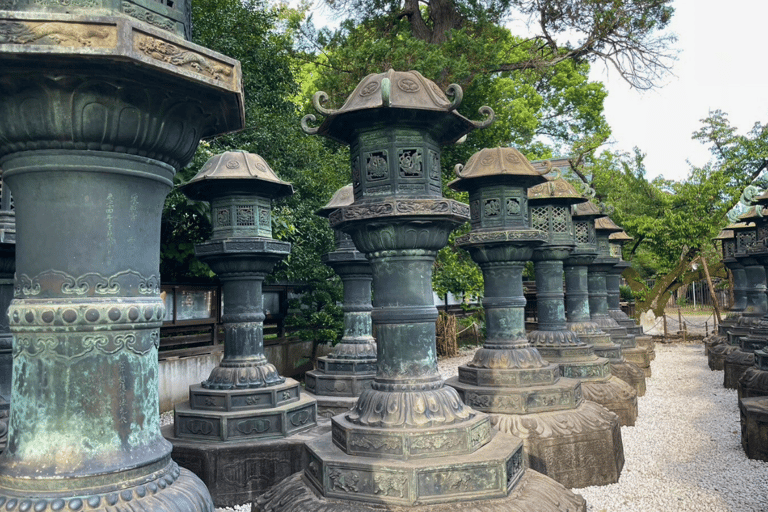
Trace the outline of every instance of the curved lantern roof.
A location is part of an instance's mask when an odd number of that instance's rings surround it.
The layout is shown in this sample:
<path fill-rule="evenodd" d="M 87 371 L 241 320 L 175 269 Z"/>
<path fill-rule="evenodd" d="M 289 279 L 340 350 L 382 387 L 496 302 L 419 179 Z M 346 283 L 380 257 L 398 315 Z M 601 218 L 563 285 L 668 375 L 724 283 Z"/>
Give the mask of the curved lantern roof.
<path fill-rule="evenodd" d="M 609 235 L 609 241 L 616 243 L 624 243 L 635 239 L 630 236 L 623 230 L 618 232 L 614 232 Z"/>
<path fill-rule="evenodd" d="M 734 239 L 735 235 L 733 230 L 726 227 L 726 229 L 721 230 L 719 234 L 715 237 L 714 236 L 713 240 L 725 240 Z"/>
<path fill-rule="evenodd" d="M 613 222 L 608 216 L 595 219 L 595 225 L 596 231 L 603 232 L 613 233 L 617 233 L 623 231 L 620 227 Z"/>
<path fill-rule="evenodd" d="M 262 157 L 256 154 L 243 151 L 230 151 L 212 156 L 191 180 L 178 188 L 191 199 L 208 201 L 228 195 L 253 195 L 271 199 L 291 195 L 294 191 L 292 185 L 279 179 L 272 169 Z"/>
<path fill-rule="evenodd" d="M 353 186 L 352 184 L 348 184 L 335 192 L 330 201 L 316 212 L 319 216 L 327 217 L 334 211 L 340 208 L 352 205 L 354 201 Z"/>
<path fill-rule="evenodd" d="M 745 213 L 739 216 L 739 219 L 743 221 L 750 222 L 764 220 L 762 219 L 768 220 L 768 209 L 762 207 L 762 203 L 758 203 L 758 205 L 754 205 L 749 208 Z"/>
<path fill-rule="evenodd" d="M 589 201 L 568 182 L 561 178 L 556 178 L 534 186 L 528 189 L 528 198 L 530 203 L 545 203 L 568 204 L 583 203 Z"/>
<path fill-rule="evenodd" d="M 458 178 L 447 185 L 451 188 L 458 191 L 466 191 L 477 187 L 481 181 L 489 184 L 510 184 L 525 187 L 546 181 L 544 173 L 537 171 L 524 155 L 514 148 L 506 147 L 498 147 L 494 148 L 485 148 L 473 154 L 465 165 L 456 165 L 455 172 Z"/>
<path fill-rule="evenodd" d="M 366 75 L 339 110 L 325 108 L 322 104 L 329 98 L 325 92 L 319 91 L 313 97 L 313 105 L 316 111 L 325 117 L 319 127 L 313 128 L 307 124 L 318 120 L 311 113 L 302 119 L 302 127 L 308 134 L 319 134 L 347 144 L 351 144 L 362 127 L 391 124 L 419 126 L 429 131 L 439 144 L 449 144 L 455 142 L 475 128 L 483 128 L 491 124 L 494 117 L 493 110 L 486 106 L 480 108 L 480 113 L 487 118 L 483 121 L 471 121 L 457 112 L 463 96 L 462 88 L 455 84 L 449 86 L 446 94 L 433 82 L 416 71 L 396 71 L 391 68 L 388 72 Z"/>
<path fill-rule="evenodd" d="M 577 203 L 572 206 L 572 215 L 573 219 L 594 219 L 606 216 L 606 214 L 592 201 L 587 201 L 585 202 Z"/>

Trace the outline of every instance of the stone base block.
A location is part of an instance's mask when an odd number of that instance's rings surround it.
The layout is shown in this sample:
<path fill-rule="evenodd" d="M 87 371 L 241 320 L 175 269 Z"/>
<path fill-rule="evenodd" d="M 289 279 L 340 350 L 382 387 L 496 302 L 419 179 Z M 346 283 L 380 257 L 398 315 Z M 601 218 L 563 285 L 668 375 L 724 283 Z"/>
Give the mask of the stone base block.
<path fill-rule="evenodd" d="M 174 433 L 175 437 L 185 439 L 194 439 L 202 441 L 239 441 L 251 439 L 270 439 L 287 436 L 315 427 L 317 418 L 316 402 L 305 395 L 297 400 L 274 408 L 227 412 L 223 411 L 209 411 L 193 409 L 188 401 L 175 406 Z"/>
<path fill-rule="evenodd" d="M 508 414 L 524 414 L 572 409 L 582 402 L 582 393 L 580 381 L 573 379 L 561 378 L 552 384 L 544 386 L 518 387 L 501 387 L 477 386 L 460 381 L 456 376 L 445 381 L 446 385 L 453 387 L 459 394 L 466 405 L 482 412 Z"/>
<path fill-rule="evenodd" d="M 650 358 L 646 349 L 638 347 L 629 348 L 623 347 L 622 352 L 625 360 L 635 364 L 645 373 L 646 377 L 651 377 L 652 373 L 650 363 Z"/>
<path fill-rule="evenodd" d="M 648 352 L 649 360 L 652 361 L 655 359 L 655 342 L 652 336 L 641 334 L 635 338 L 636 343 L 637 347 L 644 348 Z"/>
<path fill-rule="evenodd" d="M 189 470 L 200 478 L 209 489 L 216 507 L 232 507 L 251 502 L 276 483 L 303 469 L 308 462 L 305 443 L 330 431 L 330 420 L 320 420 L 317 426 L 307 431 L 282 439 L 222 443 L 218 442 L 201 442 L 173 437 L 173 426 L 163 427 L 163 434 L 173 445 L 172 457 L 181 466 Z"/>
<path fill-rule="evenodd" d="M 308 391 L 303 391 L 303 395 L 305 395 L 316 400 L 317 404 L 317 411 L 318 417 L 329 419 L 336 415 L 344 413 L 352 409 L 357 401 L 357 397 L 346 397 L 324 396 L 316 395 Z"/>
<path fill-rule="evenodd" d="M 768 371 L 763 370 L 753 366 L 745 370 L 738 384 L 738 396 L 739 400 L 746 398 L 768 396 Z"/>
<path fill-rule="evenodd" d="M 731 353 L 739 348 L 737 345 L 731 345 L 727 343 L 723 343 L 712 346 L 709 352 L 708 363 L 711 370 L 716 371 L 723 370 L 725 358 Z"/>
<path fill-rule="evenodd" d="M 748 368 L 753 368 L 755 357 L 753 352 L 747 352 L 737 349 L 727 355 L 723 363 L 724 377 L 723 384 L 726 389 L 737 389 L 739 381 Z"/>
<path fill-rule="evenodd" d="M 611 362 L 611 371 L 613 376 L 617 377 L 628 384 L 635 389 L 638 397 L 644 396 L 646 389 L 646 377 L 644 371 L 635 364 L 627 361 L 622 360 L 617 362 Z"/>
<path fill-rule="evenodd" d="M 582 381 L 582 387 L 584 399 L 601 405 L 617 415 L 622 426 L 634 426 L 638 413 L 637 394 L 633 387 L 617 377 L 613 376 L 604 381 Z"/>
<path fill-rule="evenodd" d="M 204 388 L 200 383 L 189 387 L 190 406 L 198 410 L 221 411 L 237 411 L 259 409 L 268 409 L 281 406 L 296 401 L 300 396 L 300 385 L 295 379 L 288 378 L 282 383 L 271 386 L 235 389 L 214 389 Z"/>
<path fill-rule="evenodd" d="M 572 492 L 556 482 L 528 468 L 508 496 L 498 499 L 460 501 L 431 505 L 396 506 L 328 498 L 318 495 L 304 474 L 296 474 L 277 485 L 258 499 L 255 505 L 255 510 L 261 512 L 446 512 L 586 512 L 586 502 L 581 496 Z"/>
<path fill-rule="evenodd" d="M 458 368 L 458 378 L 463 382 L 478 386 L 501 387 L 514 387 L 541 386 L 554 384 L 560 377 L 559 365 L 549 364 L 545 366 L 536 366 L 517 368 L 492 368 L 463 365 Z"/>
<path fill-rule="evenodd" d="M 611 343 L 612 344 L 603 344 L 594 346 L 594 354 L 600 357 L 606 358 L 612 361 L 622 359 L 622 349 L 620 345 Z"/>
<path fill-rule="evenodd" d="M 619 479 L 624 463 L 624 457 L 619 420 L 616 415 L 600 405 L 585 400 L 580 406 L 572 410 L 526 415 L 491 414 L 491 423 L 501 431 L 522 438 L 530 468 L 545 474 L 568 488 L 578 488 L 616 483 Z"/>
<path fill-rule="evenodd" d="M 376 359 L 353 359 L 351 358 L 347 359 L 337 358 L 330 356 L 319 357 L 317 363 L 318 372 L 336 374 L 340 373 L 353 374 L 371 374 L 375 375 L 376 369 Z"/>
<path fill-rule="evenodd" d="M 361 374 L 335 374 L 325 373 L 319 370 L 313 370 L 305 373 L 305 384 L 306 390 L 316 395 L 332 397 L 350 397 L 355 399 L 360 396 L 364 389 L 370 388 L 375 377 L 375 373 Z"/>
<path fill-rule="evenodd" d="M 491 440 L 472 452 L 459 455 L 433 457 L 420 459 L 398 460 L 390 459 L 384 454 L 380 457 L 361 457 L 347 454 L 341 450 L 330 434 L 308 442 L 309 462 L 303 475 L 319 494 L 330 499 L 351 500 L 401 506 L 483 499 L 496 499 L 505 497 L 525 471 L 522 440 L 493 431 Z"/>
<path fill-rule="evenodd" d="M 739 401 L 740 414 L 741 418 L 741 441 L 743 449 L 749 459 L 754 459 L 768 461 L 768 397 L 754 397 L 752 398 L 745 398 Z"/>

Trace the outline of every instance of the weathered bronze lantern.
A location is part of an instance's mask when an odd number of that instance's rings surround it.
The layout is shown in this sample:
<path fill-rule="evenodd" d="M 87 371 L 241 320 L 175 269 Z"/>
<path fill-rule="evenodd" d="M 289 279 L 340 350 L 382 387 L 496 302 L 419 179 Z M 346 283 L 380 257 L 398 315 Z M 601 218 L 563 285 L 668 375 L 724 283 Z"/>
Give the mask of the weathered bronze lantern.
<path fill-rule="evenodd" d="M 550 480 L 525 470 L 520 441 L 492 430 L 488 416 L 466 407 L 453 388 L 445 386 L 437 368 L 435 337 L 436 312 L 431 287 L 431 270 L 437 250 L 447 245 L 450 230 L 469 219 L 469 207 L 441 196 L 440 146 L 457 141 L 472 129 L 490 124 L 493 112 L 485 106 L 482 110 L 490 116 L 484 123 L 473 123 L 456 112 L 463 94 L 456 84 L 448 89 L 452 102 L 435 84 L 414 72 L 388 72 L 366 76 L 339 111 L 327 110 L 320 105 L 325 93 L 315 94 L 315 108 L 326 116 L 319 128 L 304 129 L 350 144 L 354 202 L 330 215 L 331 225 L 350 234 L 357 248 L 367 256 L 372 266 L 374 295 L 372 317 L 377 335 L 377 373 L 371 388 L 363 391 L 354 409 L 332 418 L 332 434 L 308 442 L 309 462 L 305 472 L 277 485 L 256 503 L 262 511 L 373 510 L 385 506 L 424 505 L 423 510 L 440 510 L 446 503 L 467 500 L 474 510 L 507 510 L 515 500 L 509 493 L 513 488 L 531 500 L 533 489 L 544 485 L 549 491 L 536 493 L 537 510 L 561 510 L 566 502 L 575 510 L 585 510 L 582 500 Z"/>
<path fill-rule="evenodd" d="M 332 268 L 342 280 L 344 292 L 343 308 L 344 314 L 344 328 L 343 337 L 328 356 L 318 358 L 317 369 L 306 373 L 305 386 L 308 393 L 317 400 L 319 415 L 330 417 L 351 409 L 364 389 L 370 388 L 376 373 L 376 342 L 372 335 L 371 296 L 372 270 L 365 255 L 357 250 L 350 236 L 342 231 L 334 230 L 336 241 L 336 250 L 323 256 L 324 263 Z M 351 205 L 355 201 L 351 184 L 338 190 L 329 203 L 317 213 L 327 217 L 339 208 Z"/>
<path fill-rule="evenodd" d="M 722 261 L 731 272 L 733 283 L 733 296 L 734 300 L 726 316 L 718 326 L 716 334 L 704 339 L 705 348 L 710 369 L 715 370 L 722 370 L 723 358 L 719 357 L 714 360 L 711 351 L 714 346 L 727 343 L 727 331 L 736 324 L 746 306 L 747 301 L 746 294 L 746 276 L 743 266 L 735 256 L 735 249 L 736 241 L 734 232 L 729 224 L 713 240 L 720 240 Z M 715 362 L 719 363 L 719 367 L 715 368 Z"/>
<path fill-rule="evenodd" d="M 609 217 L 599 217 L 595 221 L 598 255 L 589 266 L 588 275 L 590 315 L 592 320 L 598 324 L 602 330 L 610 334 L 612 341 L 621 345 L 623 357 L 628 361 L 635 364 L 645 373 L 646 377 L 651 377 L 650 357 L 647 350 L 637 347 L 634 335 L 629 334 L 626 329 L 618 324 L 609 313 L 607 282 L 607 275 L 612 272 L 618 259 L 611 255 L 610 234 L 622 231 Z"/>
<path fill-rule="evenodd" d="M 649 361 L 655 360 L 655 344 L 652 337 L 644 334 L 642 326 L 638 325 L 621 309 L 620 294 L 621 277 L 625 269 L 630 268 L 631 264 L 623 260 L 623 245 L 629 241 L 634 240 L 624 230 L 609 234 L 609 242 L 610 254 L 617 260 L 613 268 L 606 273 L 606 286 L 608 305 L 608 313 L 620 326 L 625 328 L 634 338 L 636 349 L 646 351 Z M 641 356 L 634 356 L 631 348 L 629 352 L 631 358 L 645 359 Z"/>
<path fill-rule="evenodd" d="M 458 239 L 458 244 L 467 250 L 483 271 L 486 338 L 483 347 L 477 351 L 472 362 L 459 368 L 458 378 L 451 378 L 446 382 L 456 389 L 469 406 L 490 414 L 492 424 L 501 430 L 523 439 L 528 463 L 531 468 L 544 473 L 568 487 L 582 487 L 612 483 L 618 480 L 624 462 L 618 418 L 604 408 L 583 399 L 583 384 L 572 378 L 561 378 L 562 370 L 558 365 L 544 360 L 537 347 L 531 345 L 525 331 L 522 274 L 536 247 L 544 245 L 548 238 L 548 231 L 530 228 L 528 187 L 547 181 L 520 152 L 511 148 L 483 149 L 472 156 L 465 166 L 457 168 L 458 179 L 449 184 L 454 189 L 469 192 L 472 232 Z M 588 445 L 590 456 L 580 450 Z M 588 438 L 590 443 L 579 442 Z"/>
<path fill-rule="evenodd" d="M 10 308 L 10 328 L 14 335 L 13 391 L 8 445 L 0 460 L 0 500 L 8 510 L 110 509 L 115 510 L 212 510 L 210 495 L 200 480 L 171 461 L 171 445 L 161 436 L 158 413 L 158 342 L 164 311 L 159 288 L 160 212 L 176 171 L 192 159 L 200 138 L 240 129 L 244 123 L 240 63 L 189 42 L 189 2 L 171 2 L 79 0 L 43 3 L 9 0 L 0 5 L 0 160 L 4 181 L 13 191 L 17 224 L 16 294 Z"/>
<path fill-rule="evenodd" d="M 742 338 L 748 336 L 752 328 L 756 327 L 768 309 L 768 302 L 766 296 L 766 272 L 760 261 L 751 251 L 757 242 L 757 228 L 756 223 L 746 220 L 754 215 L 754 207 L 750 207 L 748 211 L 740 216 L 740 222 L 731 226 L 735 239 L 735 251 L 734 256 L 743 267 L 746 279 L 746 305 L 737 321 L 727 329 L 727 342 L 710 347 L 710 355 L 711 367 L 718 369 L 724 369 L 724 363 L 729 354 L 738 349 Z"/>
<path fill-rule="evenodd" d="M 10 189 L 0 181 L 0 312 L 6 312 L 13 298 L 15 261 L 15 213 L 13 209 Z M 4 449 L 7 443 L 8 423 L 11 396 L 12 358 L 12 351 L 13 341 L 7 314 L 0 314 L 0 452 Z"/>
<path fill-rule="evenodd" d="M 203 383 L 190 386 L 190 401 L 175 405 L 174 456 L 184 465 L 196 469 L 211 491 L 216 506 L 232 506 L 253 500 L 271 484 L 292 473 L 284 470 L 271 477 L 259 473 L 269 470 L 269 465 L 261 461 L 263 448 L 253 441 L 288 437 L 316 426 L 316 405 L 313 399 L 301 395 L 299 383 L 293 379 L 282 377 L 264 355 L 262 283 L 275 264 L 290 253 L 290 243 L 273 239 L 271 224 L 271 200 L 294 193 L 291 185 L 279 179 L 259 155 L 235 150 L 213 156 L 190 181 L 179 188 L 191 199 L 210 202 L 213 231 L 212 240 L 195 245 L 196 256 L 209 265 L 221 281 L 223 294 L 224 358 Z M 247 483 L 237 488 L 226 475 L 232 465 L 239 465 L 237 481 Z M 284 451 L 274 444 L 269 446 L 274 453 Z M 249 485 L 253 481 L 260 482 L 258 486 Z"/>
<path fill-rule="evenodd" d="M 637 415 L 637 392 L 629 385 L 612 375 L 610 361 L 595 354 L 593 347 L 580 338 L 577 332 L 567 327 L 563 289 L 564 262 L 575 248 L 574 227 L 571 210 L 572 206 L 588 201 L 562 177 L 533 187 L 528 190 L 531 225 L 547 233 L 547 242 L 534 250 L 533 255 L 537 294 L 538 316 L 538 328 L 528 335 L 531 344 L 537 348 L 546 360 L 559 364 L 563 375 L 581 380 L 585 399 L 598 403 L 617 414 L 622 425 L 634 425 Z"/>

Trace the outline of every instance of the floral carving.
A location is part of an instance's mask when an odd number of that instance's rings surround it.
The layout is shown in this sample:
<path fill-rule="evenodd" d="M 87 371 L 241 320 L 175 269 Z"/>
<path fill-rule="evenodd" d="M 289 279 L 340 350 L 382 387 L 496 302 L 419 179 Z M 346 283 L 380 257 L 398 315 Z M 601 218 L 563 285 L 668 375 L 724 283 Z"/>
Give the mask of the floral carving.
<path fill-rule="evenodd" d="M 122 4 L 123 12 L 137 19 L 158 27 L 165 30 L 171 31 L 175 31 L 175 25 L 173 21 L 160 15 L 139 7 L 127 1 L 123 1 Z"/>
<path fill-rule="evenodd" d="M 493 217 L 498 216 L 501 212 L 501 208 L 500 203 L 498 199 L 490 199 L 485 201 L 484 206 L 484 217 Z"/>
<path fill-rule="evenodd" d="M 370 181 L 380 181 L 388 178 L 389 173 L 387 159 L 387 153 L 383 151 L 368 154 L 366 164 L 367 179 Z"/>

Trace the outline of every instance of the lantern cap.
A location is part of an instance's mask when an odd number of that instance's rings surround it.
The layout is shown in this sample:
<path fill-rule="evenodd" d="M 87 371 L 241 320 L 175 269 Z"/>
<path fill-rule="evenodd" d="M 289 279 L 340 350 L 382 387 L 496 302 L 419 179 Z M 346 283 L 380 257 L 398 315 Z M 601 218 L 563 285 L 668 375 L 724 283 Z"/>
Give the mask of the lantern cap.
<path fill-rule="evenodd" d="M 354 201 L 353 186 L 352 184 L 348 184 L 335 192 L 330 201 L 316 212 L 319 216 L 327 217 L 334 211 L 342 207 L 350 206 Z"/>
<path fill-rule="evenodd" d="M 612 242 L 622 243 L 634 240 L 634 238 L 630 236 L 623 230 L 622 231 L 611 233 L 609 236 L 609 240 Z"/>
<path fill-rule="evenodd" d="M 602 211 L 598 205 L 591 201 L 585 201 L 587 202 L 577 203 L 572 206 L 572 217 L 575 219 L 593 219 L 606 216 L 606 214 Z"/>
<path fill-rule="evenodd" d="M 726 229 L 728 228 L 721 230 L 719 234 L 715 237 L 714 236 L 713 240 L 725 240 L 734 239 L 735 237 L 734 231 L 731 229 Z"/>
<path fill-rule="evenodd" d="M 478 112 L 486 118 L 482 121 L 471 121 L 457 112 L 463 96 L 461 86 L 452 83 L 445 93 L 432 81 L 424 77 L 417 71 L 396 71 L 390 68 L 387 72 L 367 75 L 358 85 L 339 110 L 325 108 L 323 104 L 328 100 L 328 94 L 322 91 L 315 93 L 312 100 L 315 110 L 325 117 L 319 127 L 310 127 L 308 123 L 318 121 L 312 113 L 302 119 L 302 129 L 309 134 L 320 134 L 346 144 L 352 143 L 361 126 L 369 127 L 376 124 L 409 124 L 424 126 L 440 144 L 453 144 L 475 128 L 485 128 L 493 122 L 494 114 L 490 107 L 482 106 Z M 419 110 L 419 114 L 407 114 L 409 110 Z"/>
<path fill-rule="evenodd" d="M 179 187 L 183 193 L 192 199 L 209 201 L 226 195 L 256 195 L 272 199 L 293 194 L 293 188 L 291 184 L 280 180 L 264 159 L 259 155 L 243 151 L 228 151 L 213 156 L 207 161 L 196 175 L 185 184 Z"/>
<path fill-rule="evenodd" d="M 610 218 L 606 216 L 595 219 L 595 225 L 596 231 L 606 232 L 611 233 L 616 233 L 624 230 L 613 222 Z"/>
<path fill-rule="evenodd" d="M 545 202 L 567 204 L 585 203 L 589 200 L 574 188 L 575 187 L 562 178 L 555 178 L 534 186 L 528 189 L 528 198 L 531 203 Z"/>
<path fill-rule="evenodd" d="M 465 165 L 457 165 L 454 170 L 458 178 L 447 185 L 456 191 L 466 191 L 475 187 L 475 180 L 482 178 L 487 178 L 494 183 L 501 184 L 503 179 L 519 183 L 524 187 L 545 181 L 544 173 L 537 171 L 524 155 L 516 149 L 509 147 L 498 147 L 494 148 L 485 148 L 473 154 Z"/>

